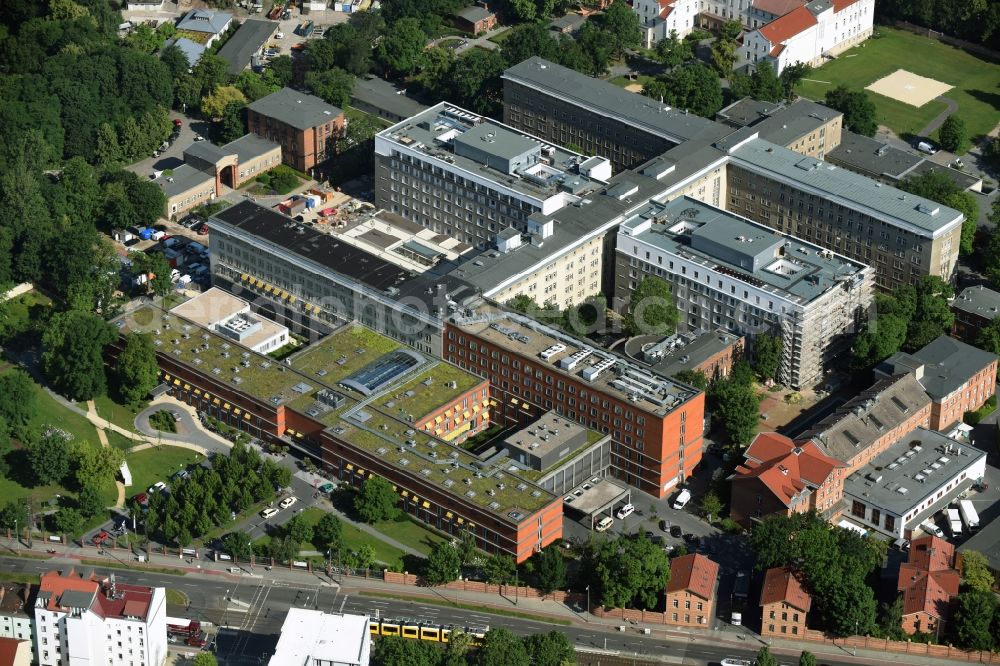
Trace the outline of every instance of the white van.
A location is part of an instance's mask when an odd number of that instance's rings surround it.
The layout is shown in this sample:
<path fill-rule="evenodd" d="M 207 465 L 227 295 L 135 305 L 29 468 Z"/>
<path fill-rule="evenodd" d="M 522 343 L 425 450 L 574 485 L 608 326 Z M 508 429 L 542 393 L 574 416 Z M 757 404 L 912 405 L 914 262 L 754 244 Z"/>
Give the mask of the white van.
<path fill-rule="evenodd" d="M 672 508 L 678 510 L 683 509 L 690 500 L 691 498 L 691 494 L 689 490 L 683 489 L 678 495 L 675 499 L 672 505 Z"/>
<path fill-rule="evenodd" d="M 609 516 L 605 516 L 597 523 L 595 527 L 595 531 L 599 532 L 603 532 L 609 529 L 614 523 L 614 519 Z"/>
<path fill-rule="evenodd" d="M 624 519 L 630 515 L 634 512 L 634 506 L 630 503 L 623 506 L 617 511 L 616 516 L 619 519 Z"/>
<path fill-rule="evenodd" d="M 919 151 L 929 155 L 933 155 L 936 154 L 937 150 L 930 142 L 922 141 L 917 144 L 917 148 Z"/>
<path fill-rule="evenodd" d="M 923 532 L 940 538 L 944 538 L 944 532 L 935 524 L 931 518 L 928 518 L 920 524 L 920 528 Z"/>

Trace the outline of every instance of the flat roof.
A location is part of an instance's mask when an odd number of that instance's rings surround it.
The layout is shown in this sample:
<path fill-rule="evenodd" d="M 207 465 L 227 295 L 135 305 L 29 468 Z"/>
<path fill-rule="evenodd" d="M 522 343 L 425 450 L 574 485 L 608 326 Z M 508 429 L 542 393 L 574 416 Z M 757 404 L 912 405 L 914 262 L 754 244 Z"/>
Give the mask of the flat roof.
<path fill-rule="evenodd" d="M 884 361 L 879 365 L 879 369 L 891 369 L 895 368 L 908 369 L 924 366 L 918 380 L 925 391 L 936 401 L 940 401 L 963 387 L 974 376 L 990 364 L 997 361 L 996 355 L 945 335 L 942 335 L 913 353 L 898 352 Z"/>
<path fill-rule="evenodd" d="M 324 101 L 318 97 L 286 87 L 267 96 L 250 103 L 247 107 L 257 113 L 272 118 L 301 130 L 309 129 L 326 123 L 337 118 L 343 114 L 342 110 Z"/>
<path fill-rule="evenodd" d="M 510 435 L 504 440 L 505 444 L 541 458 L 565 446 L 573 439 L 586 433 L 587 429 L 553 412 L 546 412 L 538 420 Z"/>
<path fill-rule="evenodd" d="M 708 271 L 746 277 L 747 283 L 797 303 L 807 303 L 841 286 L 842 280 L 858 278 L 867 269 L 865 265 L 792 236 L 787 236 L 735 214 L 685 196 L 663 204 L 652 201 L 628 218 L 621 226 L 619 233 L 656 247 L 674 255 L 703 264 Z"/>
<path fill-rule="evenodd" d="M 607 477 L 602 477 L 596 483 L 592 480 L 564 497 L 564 504 L 588 516 L 592 515 L 612 506 L 623 497 L 630 494 L 630 488 L 626 487 Z M 578 496 L 577 491 L 582 491 Z"/>
<path fill-rule="evenodd" d="M 951 303 L 951 308 L 974 314 L 989 320 L 996 318 L 1000 312 L 1000 292 L 979 285 L 964 289 Z"/>
<path fill-rule="evenodd" d="M 352 100 L 372 106 L 386 111 L 397 117 L 405 118 L 418 114 L 429 108 L 408 96 L 405 89 L 400 88 L 386 80 L 375 76 L 363 76 L 356 78 L 351 95 Z"/>
<path fill-rule="evenodd" d="M 466 110 L 444 101 L 423 112 L 395 124 L 379 133 L 377 138 L 397 146 L 422 153 L 426 159 L 439 162 L 448 171 L 462 170 L 476 177 L 483 178 L 540 202 L 560 194 L 565 186 L 572 185 L 577 195 L 581 191 L 578 182 L 592 190 L 601 184 L 575 172 L 576 165 L 587 159 L 580 154 L 550 143 L 492 119 Z M 537 148 L 549 164 L 534 163 L 530 169 L 519 168 L 512 173 L 500 170 L 470 155 L 474 151 L 506 161 Z"/>
<path fill-rule="evenodd" d="M 168 199 L 200 186 L 209 187 L 214 187 L 215 179 L 214 175 L 199 170 L 188 164 L 183 164 L 173 169 L 170 176 L 162 175 L 153 181 L 160 186 L 165 195 Z"/>
<path fill-rule="evenodd" d="M 539 57 L 533 56 L 509 68 L 503 74 L 501 78 L 542 91 L 564 102 L 575 105 L 597 114 L 620 121 L 675 143 L 680 143 L 695 136 L 715 123 L 708 119 L 660 104 L 651 98 L 627 91 L 618 86 L 580 73 Z"/>
<path fill-rule="evenodd" d="M 696 390 L 658 375 L 646 368 L 613 352 L 596 347 L 520 314 L 491 308 L 480 308 L 475 317 L 456 319 L 455 325 L 501 347 L 535 360 L 535 364 L 548 366 L 553 372 L 586 382 L 596 389 L 607 393 L 644 411 L 662 416 L 698 394 Z M 554 350 L 546 361 L 541 358 L 542 351 Z M 579 360 L 571 365 L 568 359 L 577 353 Z"/>
<path fill-rule="evenodd" d="M 209 141 L 203 141 L 199 142 L 194 142 L 183 151 L 185 161 L 190 156 L 215 164 L 222 160 L 231 156 L 231 153 L 224 148 L 216 145 Z"/>
<path fill-rule="evenodd" d="M 729 150 L 730 159 L 736 164 L 781 181 L 788 181 L 805 190 L 821 193 L 824 198 L 834 203 L 841 201 L 876 218 L 897 220 L 903 227 L 926 236 L 936 236 L 961 223 L 964 216 L 957 210 L 878 182 L 867 177 L 814 158 L 801 155 L 781 146 L 759 138 L 743 141 Z"/>
<path fill-rule="evenodd" d="M 365 653 L 366 643 L 370 640 L 369 629 L 369 615 L 360 615 L 329 613 L 311 609 L 291 607 L 287 612 L 274 653 L 269 662 L 269 666 L 298 666 L 311 663 L 360 664 Z"/>
<path fill-rule="evenodd" d="M 282 405 L 311 417 L 327 426 L 334 435 L 373 454 L 406 474 L 422 476 L 421 482 L 439 485 L 457 497 L 498 514 L 515 523 L 553 501 L 554 496 L 511 471 L 507 462 L 490 465 L 437 437 L 433 431 L 417 431 L 404 413 L 426 412 L 451 401 L 473 386 L 486 382 L 446 362 L 432 359 L 373 400 L 360 404 L 364 396 L 336 382 L 402 345 L 362 326 L 351 323 L 292 357 L 288 365 L 248 350 L 238 353 L 228 340 L 178 316 L 147 305 L 118 318 L 121 332 L 150 332 L 157 351 L 194 370 L 268 405 Z M 346 397 L 343 405 L 324 414 L 310 415 L 306 411 L 318 398 L 323 388 Z M 491 410 L 489 401 L 476 405 L 469 404 L 469 412 Z"/>
<path fill-rule="evenodd" d="M 845 480 L 844 493 L 900 515 L 904 515 L 942 489 L 942 485 L 951 481 L 963 471 L 985 457 L 987 453 L 966 444 L 960 444 L 940 433 L 922 428 L 917 428 Z M 975 479 L 969 478 L 966 483 L 971 484 Z"/>
<path fill-rule="evenodd" d="M 981 526 L 977 533 L 972 536 L 957 548 L 957 552 L 976 551 L 981 553 L 987 558 L 990 568 L 995 572 L 1000 572 L 1000 519 L 994 519 Z"/>
<path fill-rule="evenodd" d="M 213 330 L 217 327 L 223 325 L 239 313 L 248 313 L 243 316 L 249 320 L 260 324 L 260 329 L 240 340 L 226 339 L 251 349 L 283 332 L 289 331 L 286 327 L 258 314 L 249 312 L 249 303 L 214 286 L 208 290 L 170 310 L 171 313 Z"/>
<path fill-rule="evenodd" d="M 921 157 L 871 138 L 846 130 L 842 132 L 841 144 L 826 153 L 825 159 L 830 162 L 878 176 L 896 180 L 901 179 L 918 165 L 922 161 Z"/>
<path fill-rule="evenodd" d="M 457 261 L 463 255 L 472 251 L 472 246 L 447 235 L 440 234 L 388 211 L 379 210 L 366 217 L 348 223 L 346 228 L 331 229 L 330 234 L 340 239 L 413 273 L 423 273 L 442 262 Z"/>
<path fill-rule="evenodd" d="M 773 109 L 766 113 L 758 122 L 753 125 L 761 138 L 786 147 L 824 126 L 842 113 L 813 101 L 800 98 L 791 104 Z"/>
<path fill-rule="evenodd" d="M 246 20 L 222 47 L 218 50 L 217 55 L 225 60 L 229 65 L 229 74 L 236 75 L 248 67 L 252 57 L 262 48 L 276 31 L 280 25 L 274 21 L 250 18 Z"/>
<path fill-rule="evenodd" d="M 751 97 L 745 97 L 716 112 L 716 120 L 725 122 L 736 127 L 743 127 L 752 125 L 765 118 L 767 114 L 781 107 L 780 103 L 757 100 Z"/>
<path fill-rule="evenodd" d="M 657 358 L 644 357 L 642 350 L 629 348 L 629 352 L 633 357 L 638 356 L 648 364 L 657 372 L 667 377 L 671 377 L 682 371 L 696 368 L 709 359 L 731 347 L 741 339 L 740 335 L 721 330 L 712 331 L 699 330 L 688 332 L 680 332 L 662 339 L 657 342 L 645 341 L 642 345 L 647 354 L 654 349 L 658 349 Z"/>
<path fill-rule="evenodd" d="M 249 133 L 222 146 L 224 150 L 230 153 L 236 153 L 239 164 L 245 164 L 277 148 L 280 148 L 280 144 L 251 133 Z"/>

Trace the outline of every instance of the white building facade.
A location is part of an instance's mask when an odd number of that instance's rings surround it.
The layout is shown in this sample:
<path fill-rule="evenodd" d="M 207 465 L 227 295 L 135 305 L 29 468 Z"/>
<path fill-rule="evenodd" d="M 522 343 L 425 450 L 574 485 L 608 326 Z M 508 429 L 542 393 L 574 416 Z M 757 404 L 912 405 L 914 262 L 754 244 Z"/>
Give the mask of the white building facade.
<path fill-rule="evenodd" d="M 37 663 L 43 666 L 161 666 L 167 657 L 165 588 L 152 588 L 130 585 L 116 585 L 113 579 L 103 581 L 82 578 L 71 570 L 66 576 L 54 571 L 43 575 L 35 606 L 35 642 Z"/>

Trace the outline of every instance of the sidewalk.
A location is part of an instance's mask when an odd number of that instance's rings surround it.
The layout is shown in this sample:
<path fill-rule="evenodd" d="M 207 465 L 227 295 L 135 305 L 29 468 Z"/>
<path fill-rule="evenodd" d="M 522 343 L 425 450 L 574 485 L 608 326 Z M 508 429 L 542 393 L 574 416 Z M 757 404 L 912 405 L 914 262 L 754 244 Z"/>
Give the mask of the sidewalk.
<path fill-rule="evenodd" d="M 768 644 L 773 651 L 794 653 L 809 650 L 822 662 L 824 657 L 840 661 L 853 658 L 860 664 L 905 662 L 913 666 L 937 666 L 943 663 L 960 663 L 955 660 L 858 648 L 855 655 L 850 647 L 780 639 L 762 639 L 745 627 L 736 628 L 717 622 L 722 628 L 696 631 L 679 628 L 667 628 L 662 625 L 632 624 L 609 618 L 598 618 L 584 612 L 578 613 L 562 603 L 546 599 L 516 599 L 503 595 L 386 583 L 382 579 L 346 576 L 340 581 L 337 575 L 331 578 L 318 571 L 309 572 L 278 567 L 266 572 L 261 565 L 255 566 L 251 575 L 249 565 L 242 565 L 243 572 L 239 574 L 228 573 L 232 563 L 199 560 L 200 566 L 191 566 L 184 559 L 153 553 L 147 565 L 131 562 L 135 571 L 150 567 L 168 567 L 178 569 L 193 577 L 220 577 L 234 582 L 242 578 L 266 579 L 301 585 L 339 587 L 344 593 L 363 596 L 367 591 L 393 595 L 403 600 L 433 600 L 437 603 L 454 603 L 474 605 L 485 610 L 515 611 L 560 621 L 567 621 L 577 627 L 592 627 L 597 630 L 608 631 L 624 625 L 633 632 L 648 628 L 653 638 L 689 641 L 693 644 L 717 646 L 724 645 L 743 650 L 752 649 Z M 112 551 L 120 556 L 98 555 L 96 549 L 88 548 L 57 546 L 60 551 L 55 557 L 62 558 L 127 562 L 128 551 Z M 36 541 L 34 550 L 29 551 L 22 545 L 20 551 L 44 559 L 44 543 Z M 14 543 L 12 539 L 0 538 L 0 546 L 6 554 L 13 551 Z M 991 663 L 1000 664 L 999 657 Z"/>

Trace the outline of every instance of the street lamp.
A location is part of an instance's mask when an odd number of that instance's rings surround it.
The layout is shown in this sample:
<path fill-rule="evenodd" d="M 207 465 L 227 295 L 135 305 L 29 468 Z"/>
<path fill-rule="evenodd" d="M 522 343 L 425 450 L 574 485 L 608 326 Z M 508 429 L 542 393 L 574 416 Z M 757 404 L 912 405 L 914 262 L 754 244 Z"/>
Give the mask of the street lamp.
<path fill-rule="evenodd" d="M 859 623 L 859 619 L 856 619 L 855 636 L 856 638 L 858 634 Z M 852 647 L 852 656 L 856 656 L 856 645 Z"/>
<path fill-rule="evenodd" d="M 591 610 L 590 591 L 590 587 L 589 583 L 586 587 L 587 597 L 587 613 L 590 614 Z"/>
<path fill-rule="evenodd" d="M 252 548 L 252 542 L 248 541 L 249 558 L 250 572 L 253 576 L 254 556 Z"/>

